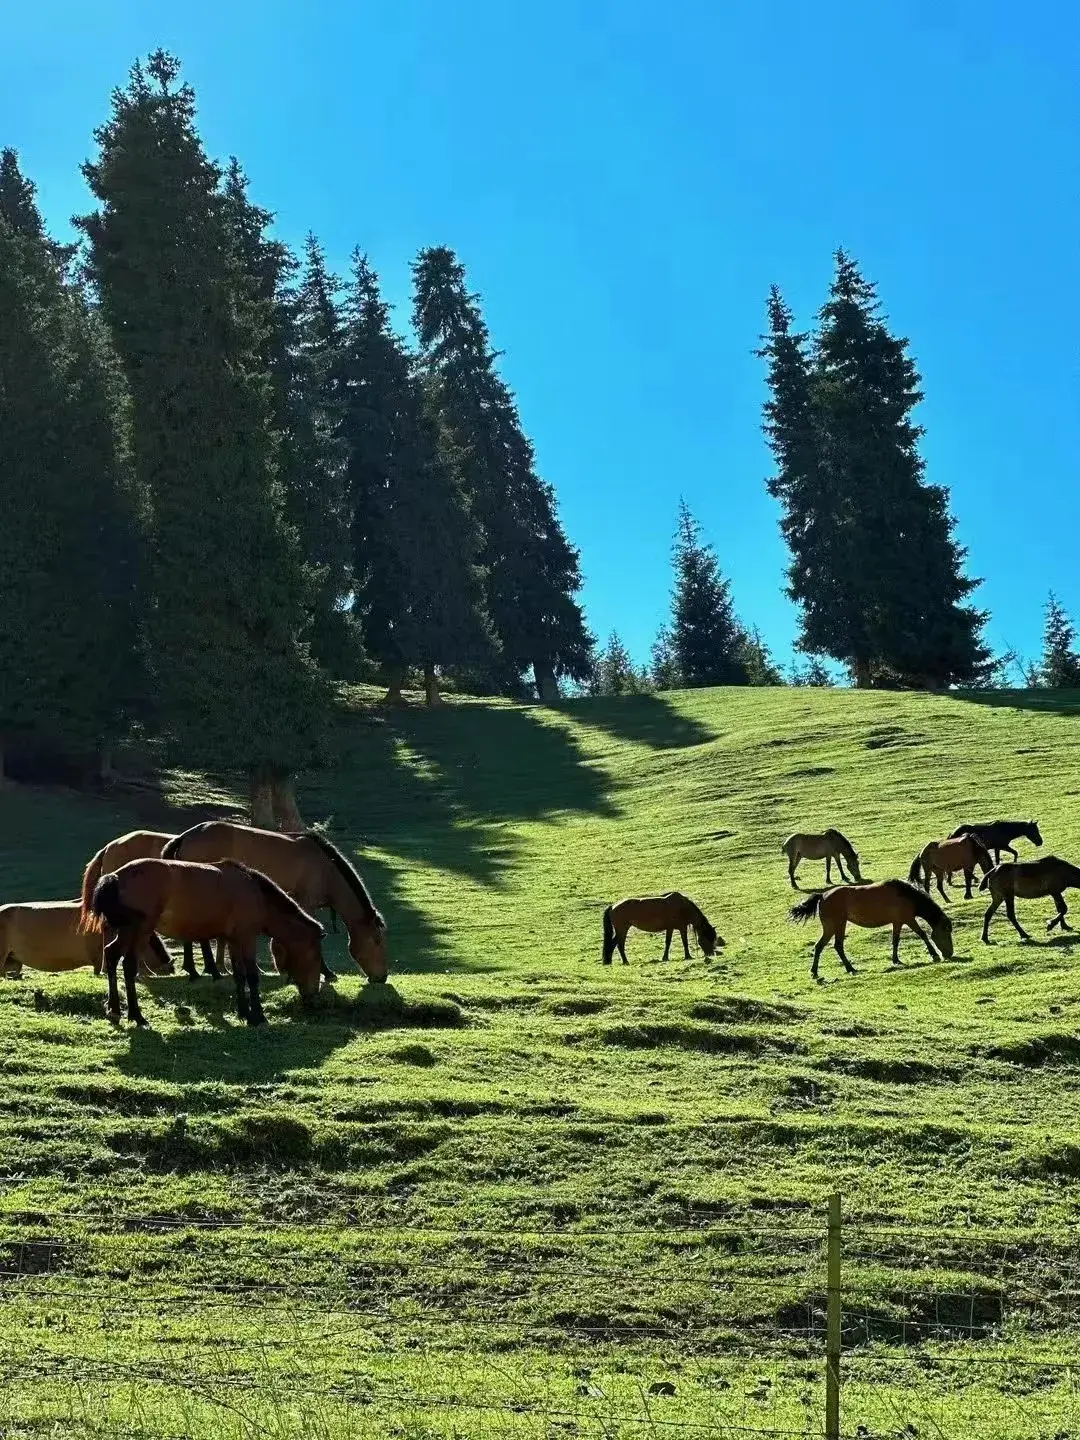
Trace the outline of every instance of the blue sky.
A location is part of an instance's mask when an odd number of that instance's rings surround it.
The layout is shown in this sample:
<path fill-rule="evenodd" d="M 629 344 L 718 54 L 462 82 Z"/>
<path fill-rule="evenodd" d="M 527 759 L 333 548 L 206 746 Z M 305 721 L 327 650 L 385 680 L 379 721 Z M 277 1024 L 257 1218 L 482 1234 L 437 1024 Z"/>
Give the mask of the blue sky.
<path fill-rule="evenodd" d="M 193 0 L 170 8 L 116 0 L 97 6 L 40 0 L 6 8 L 0 63 L 0 143 L 17 147 L 54 231 L 88 203 L 78 168 L 132 60 L 159 44 L 178 53 L 199 96 L 201 130 L 213 155 L 237 154 L 289 242 L 314 229 L 339 267 L 358 243 L 372 256 L 403 326 L 408 318 L 408 260 L 422 244 L 451 244 L 467 265 L 571 537 L 582 548 L 587 615 L 602 637 L 615 626 L 641 658 L 668 606 L 670 541 L 679 494 L 686 495 L 732 580 L 737 607 L 786 661 L 797 622 L 781 588 L 785 554 L 763 482 L 771 467 L 761 436 L 762 368 L 754 356 L 769 285 L 777 282 L 805 324 L 823 299 L 836 246 L 848 248 L 877 283 L 895 328 L 910 337 L 925 380 L 929 478 L 949 486 L 996 650 L 1038 651 L 1042 604 L 1051 586 L 1080 620 L 1077 337 L 1080 332 L 1080 6 L 1053 0 L 670 0 L 386 0 L 380 4 L 325 0 Z"/>

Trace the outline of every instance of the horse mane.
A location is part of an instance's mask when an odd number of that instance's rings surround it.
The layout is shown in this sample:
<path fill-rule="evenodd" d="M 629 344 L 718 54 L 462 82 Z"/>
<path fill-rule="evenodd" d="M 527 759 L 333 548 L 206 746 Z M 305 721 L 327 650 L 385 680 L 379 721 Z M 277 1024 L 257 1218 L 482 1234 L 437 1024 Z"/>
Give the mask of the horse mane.
<path fill-rule="evenodd" d="M 360 903 L 368 919 L 380 924 L 384 924 L 383 917 L 377 909 L 365 884 L 358 872 L 341 851 L 321 834 L 313 831 L 305 831 L 304 837 L 316 845 L 326 856 L 342 876 L 349 888 Z"/>
<path fill-rule="evenodd" d="M 269 903 L 276 905 L 294 918 L 305 922 L 321 934 L 325 933 L 322 924 L 306 910 L 278 884 L 265 874 L 231 857 L 227 857 L 215 862 L 216 867 L 226 867 L 239 871 L 255 882 Z"/>
<path fill-rule="evenodd" d="M 171 860 L 180 858 L 180 851 L 187 840 L 206 831 L 211 825 L 219 822 L 205 821 L 190 827 L 166 842 L 161 851 L 161 858 Z"/>
<path fill-rule="evenodd" d="M 890 879 L 886 883 L 896 892 L 909 899 L 918 917 L 928 921 L 934 929 L 943 922 L 952 925 L 946 912 L 922 889 L 902 879 Z"/>
<path fill-rule="evenodd" d="M 844 834 L 837 829 L 831 827 L 826 830 L 825 834 L 833 838 L 841 843 L 848 853 L 853 854 L 855 853 L 853 845 Z"/>

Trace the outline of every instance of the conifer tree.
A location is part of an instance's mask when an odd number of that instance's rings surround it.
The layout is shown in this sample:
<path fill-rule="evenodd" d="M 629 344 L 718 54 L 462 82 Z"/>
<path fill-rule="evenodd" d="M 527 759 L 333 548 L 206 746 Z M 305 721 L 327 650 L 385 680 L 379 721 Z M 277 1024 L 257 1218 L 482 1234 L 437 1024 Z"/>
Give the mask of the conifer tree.
<path fill-rule="evenodd" d="M 1075 648 L 1076 628 L 1055 594 L 1051 592 L 1046 605 L 1043 653 L 1038 675 L 1040 685 L 1052 689 L 1069 689 L 1080 688 L 1080 657 Z"/>
<path fill-rule="evenodd" d="M 344 343 L 345 419 L 355 572 L 358 578 L 357 607 L 362 613 L 367 651 L 387 673 L 390 699 L 398 699 L 406 670 L 413 665 L 422 668 L 428 704 L 439 703 L 438 673 L 449 666 L 483 662 L 493 650 L 483 606 L 482 574 L 476 562 L 481 542 L 446 439 L 403 342 L 392 330 L 388 307 L 380 295 L 377 277 L 364 256 L 357 252 L 347 303 Z"/>
<path fill-rule="evenodd" d="M 754 686 L 782 686 L 786 683 L 782 672 L 775 662 L 758 629 L 755 627 L 743 634 L 740 656 L 747 675 L 747 684 Z"/>
<path fill-rule="evenodd" d="M 62 266 L 68 252 L 46 237 L 31 183 L 22 176 L 14 151 L 0 153 L 0 512 L 0 774 L 4 744 L 27 742 L 107 772 L 109 752 L 140 704 L 144 678 L 138 634 L 138 544 L 137 513 L 127 456 L 127 402 L 105 334 L 82 295 L 67 280 Z"/>
<path fill-rule="evenodd" d="M 671 632 L 665 624 L 660 629 L 652 645 L 650 661 L 650 676 L 652 685 L 658 690 L 673 690 L 682 688 L 682 679 L 674 651 Z"/>
<path fill-rule="evenodd" d="M 596 697 L 616 697 L 643 693 L 650 688 L 650 680 L 646 671 L 636 669 L 625 645 L 617 633 L 613 630 L 605 647 L 596 658 L 593 672 L 590 682 L 590 692 Z"/>
<path fill-rule="evenodd" d="M 557 515 L 553 490 L 538 477 L 533 447 L 523 431 L 513 396 L 500 376 L 477 296 L 469 292 L 463 267 L 449 248 L 423 249 L 414 264 L 414 320 L 426 376 L 442 422 L 457 451 L 466 494 L 482 530 L 487 606 L 502 653 L 501 686 L 513 692 L 524 669 L 531 666 L 540 700 L 556 700 L 560 675 L 579 680 L 587 674 L 591 642 L 576 596 L 581 584 L 578 553 L 568 542 Z"/>
<path fill-rule="evenodd" d="M 671 646 L 685 688 L 747 684 L 749 679 L 744 657 L 745 634 L 735 615 L 728 582 L 722 577 L 714 550 L 702 538 L 699 525 L 684 502 L 680 501 L 673 557 L 675 583 L 672 605 Z"/>
<path fill-rule="evenodd" d="M 207 158 L 196 129 L 194 94 L 179 81 L 179 62 L 160 50 L 132 70 L 127 87 L 114 93 L 112 115 L 96 136 L 100 153 L 83 170 L 100 207 L 81 222 L 90 243 L 90 270 L 132 392 L 135 470 L 148 496 L 151 540 L 149 635 L 164 716 L 192 763 L 241 768 L 250 775 L 255 823 L 297 823 L 289 776 L 317 757 L 328 693 L 306 645 L 312 598 L 297 548 L 281 511 L 268 335 L 273 320 L 266 297 L 257 293 L 237 243 L 235 196 L 223 191 L 221 170 Z"/>

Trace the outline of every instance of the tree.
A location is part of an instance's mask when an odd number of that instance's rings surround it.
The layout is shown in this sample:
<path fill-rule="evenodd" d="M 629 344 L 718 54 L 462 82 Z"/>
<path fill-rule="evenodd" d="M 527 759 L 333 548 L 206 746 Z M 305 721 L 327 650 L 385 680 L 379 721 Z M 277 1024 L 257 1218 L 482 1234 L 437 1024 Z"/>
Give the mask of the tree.
<path fill-rule="evenodd" d="M 782 686 L 786 684 L 782 671 L 775 663 L 768 648 L 756 627 L 743 634 L 740 655 L 747 677 L 747 683 L 753 686 Z"/>
<path fill-rule="evenodd" d="M 1050 592 L 1045 612 L 1043 655 L 1038 673 L 1039 683 L 1047 689 L 1069 689 L 1080 688 L 1080 657 L 1075 648 L 1076 628 L 1053 592 Z"/>
<path fill-rule="evenodd" d="M 700 528 L 684 501 L 680 501 L 673 556 L 675 585 L 672 603 L 671 649 L 685 688 L 747 684 L 749 679 L 744 656 L 746 636 L 735 615 L 728 582 L 722 577 L 714 550 L 702 540 Z"/>
<path fill-rule="evenodd" d="M 598 697 L 614 697 L 645 693 L 651 688 L 647 670 L 635 668 L 628 651 L 616 632 L 612 631 L 606 646 L 595 659 L 594 668 L 589 687 L 591 694 Z"/>
<path fill-rule="evenodd" d="M 414 320 L 425 375 L 442 423 L 456 448 L 465 491 L 483 532 L 481 562 L 485 571 L 487 606 L 501 650 L 502 670 L 495 678 L 502 689 L 515 690 L 523 670 L 531 665 L 539 699 L 557 699 L 559 676 L 582 679 L 588 670 L 591 641 L 576 597 L 581 585 L 578 553 L 568 542 L 557 515 L 554 491 L 538 477 L 533 446 L 523 432 L 514 398 L 500 376 L 477 296 L 468 291 L 464 268 L 450 249 L 438 247 L 422 250 L 414 264 Z"/>
<path fill-rule="evenodd" d="M 827 667 L 819 656 L 812 656 L 804 669 L 792 665 L 790 684 L 797 687 L 828 688 L 833 687 L 834 681 Z"/>
<path fill-rule="evenodd" d="M 328 693 L 307 646 L 312 594 L 294 538 L 281 512 L 272 379 L 268 366 L 273 307 L 253 283 L 237 237 L 236 195 L 223 191 L 221 170 L 207 158 L 196 130 L 194 94 L 178 80 L 179 62 L 160 50 L 132 69 L 127 87 L 114 93 L 112 115 L 96 135 L 100 153 L 83 170 L 100 207 L 80 222 L 90 242 L 89 268 L 127 376 L 133 399 L 135 468 L 149 503 L 151 604 L 147 622 L 163 716 L 193 762 L 243 770 L 250 775 L 255 823 L 298 823 L 290 775 L 318 757 Z"/>
<path fill-rule="evenodd" d="M 28 744 L 109 770 L 108 754 L 142 700 L 144 678 L 138 632 L 138 522 L 127 452 L 127 401 L 104 330 L 83 297 L 64 275 L 67 248 L 54 245 L 46 236 L 31 183 L 22 176 L 14 151 L 0 153 L 0 505 L 0 775 L 4 746 Z"/>
<path fill-rule="evenodd" d="M 919 377 L 905 340 L 892 337 L 882 319 L 875 289 L 842 251 L 814 341 L 792 333 L 790 313 L 775 289 L 769 299 L 770 332 L 762 352 L 769 362 L 770 397 L 765 410 L 765 427 L 779 470 L 768 486 L 785 508 L 781 527 L 792 550 L 788 592 L 803 608 L 799 649 L 829 655 L 850 666 L 859 685 L 878 683 L 939 686 L 978 680 L 990 660 L 980 636 L 986 616 L 964 602 L 979 583 L 963 575 L 964 550 L 956 543 L 947 490 L 926 483 L 918 444 L 923 432 L 910 418 L 921 397 Z"/>
<path fill-rule="evenodd" d="M 347 304 L 344 342 L 345 430 L 348 454 L 347 478 L 352 509 L 353 567 L 358 579 L 356 606 L 362 615 L 367 651 L 383 666 L 389 681 L 390 699 L 398 699 L 406 669 L 416 664 L 423 669 L 428 704 L 438 703 L 438 672 L 441 667 L 482 662 L 493 650 L 483 606 L 482 574 L 476 562 L 481 540 L 447 442 L 405 346 L 390 326 L 389 308 L 380 296 L 377 277 L 364 256 L 357 252 Z"/>
<path fill-rule="evenodd" d="M 667 626 L 661 626 L 651 649 L 650 677 L 652 685 L 658 690 L 673 690 L 683 688 L 682 680 L 674 650 L 671 632 Z"/>

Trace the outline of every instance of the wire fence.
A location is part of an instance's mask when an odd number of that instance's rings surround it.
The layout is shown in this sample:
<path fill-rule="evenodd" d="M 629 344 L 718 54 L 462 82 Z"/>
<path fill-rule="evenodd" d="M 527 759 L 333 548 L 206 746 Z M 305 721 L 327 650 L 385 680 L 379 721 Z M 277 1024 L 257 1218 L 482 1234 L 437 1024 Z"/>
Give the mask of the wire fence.
<path fill-rule="evenodd" d="M 346 1440 L 368 1435 L 549 1437 L 695 1433 L 895 1440 L 976 1436 L 1064 1440 L 1080 1435 L 1080 1235 L 1075 1232 L 914 1228 L 843 1221 L 837 1196 L 814 1224 L 804 1212 L 787 1225 L 756 1220 L 699 1226 L 481 1229 L 249 1219 L 0 1208 L 0 1435 L 252 1440 L 262 1436 Z"/>

